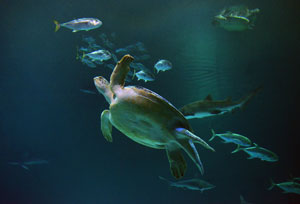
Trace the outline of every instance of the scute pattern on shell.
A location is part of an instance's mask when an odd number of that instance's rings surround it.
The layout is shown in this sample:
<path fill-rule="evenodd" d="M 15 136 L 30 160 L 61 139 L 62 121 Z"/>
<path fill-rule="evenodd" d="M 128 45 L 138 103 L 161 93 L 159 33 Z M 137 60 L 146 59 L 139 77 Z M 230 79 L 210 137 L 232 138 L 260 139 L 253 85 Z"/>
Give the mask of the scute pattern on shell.
<path fill-rule="evenodd" d="M 139 86 L 126 86 L 129 88 L 136 88 L 144 91 L 147 92 L 147 93 L 159 98 L 163 100 L 169 104 L 171 106 L 176 109 L 178 109 L 166 99 L 158 94 L 146 88 Z"/>

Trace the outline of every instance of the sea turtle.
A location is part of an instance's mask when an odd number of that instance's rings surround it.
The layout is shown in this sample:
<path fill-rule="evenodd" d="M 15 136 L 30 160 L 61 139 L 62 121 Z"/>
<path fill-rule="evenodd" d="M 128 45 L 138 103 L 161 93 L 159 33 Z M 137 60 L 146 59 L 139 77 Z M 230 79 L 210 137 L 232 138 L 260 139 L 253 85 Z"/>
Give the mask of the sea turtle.
<path fill-rule="evenodd" d="M 246 30 L 251 29 L 253 28 L 255 19 L 256 17 L 256 13 L 261 12 L 258 8 L 250 10 L 246 6 L 242 5 L 243 6 L 233 6 L 228 8 L 224 8 L 219 14 L 215 16 L 212 22 L 213 25 L 221 27 L 229 31 L 242 31 Z"/>
<path fill-rule="evenodd" d="M 97 89 L 105 98 L 110 105 L 108 110 L 104 110 L 101 115 L 101 130 L 103 135 L 107 141 L 112 142 L 112 126 L 113 126 L 134 141 L 145 146 L 158 149 L 165 149 L 169 160 L 171 173 L 176 179 L 180 178 L 184 175 L 186 168 L 186 162 L 182 154 L 182 149 L 186 152 L 196 165 L 203 175 L 204 170 L 200 158 L 193 142 L 199 143 L 206 148 L 215 151 L 206 142 L 194 134 L 192 129 L 186 118 L 172 104 L 162 97 L 152 91 L 142 87 L 134 86 L 128 86 L 124 87 L 126 76 L 130 69 L 129 65 L 135 59 L 129 55 L 125 55 L 116 65 L 110 77 L 110 82 L 100 76 L 94 78 L 94 82 Z"/>

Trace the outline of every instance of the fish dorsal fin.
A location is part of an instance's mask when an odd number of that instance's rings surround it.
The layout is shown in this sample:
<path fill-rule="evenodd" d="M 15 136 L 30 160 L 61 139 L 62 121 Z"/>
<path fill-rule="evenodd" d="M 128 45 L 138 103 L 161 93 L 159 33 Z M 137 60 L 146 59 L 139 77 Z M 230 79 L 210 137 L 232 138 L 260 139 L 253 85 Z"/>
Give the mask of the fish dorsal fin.
<path fill-rule="evenodd" d="M 212 101 L 212 96 L 210 94 L 206 96 L 205 100 L 208 101 Z"/>

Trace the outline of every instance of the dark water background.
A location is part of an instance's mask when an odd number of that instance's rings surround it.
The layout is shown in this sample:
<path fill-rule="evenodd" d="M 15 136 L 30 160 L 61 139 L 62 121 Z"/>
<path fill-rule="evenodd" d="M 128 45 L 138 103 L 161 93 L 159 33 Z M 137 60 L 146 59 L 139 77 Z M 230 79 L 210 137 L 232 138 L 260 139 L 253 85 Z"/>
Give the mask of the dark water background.
<path fill-rule="evenodd" d="M 195 1 L 168 1 L 164 0 L 142 1 L 94 1 L 61 1 L 31 0 L 25 1 L 3 0 L 0 5 L 1 11 L 1 41 L 0 88 L 1 92 L 0 117 L 0 204 L 45 204 L 50 203 L 63 204 L 134 203 L 179 203 L 230 204 L 239 203 L 239 195 L 243 195 L 245 199 L 254 203 L 300 203 L 299 195 L 283 194 L 278 188 L 268 191 L 271 178 L 278 183 L 287 180 L 292 176 L 299 177 L 299 137 L 298 132 L 299 110 L 298 106 L 299 94 L 299 1 Z M 194 120 L 190 121 L 197 135 L 207 140 L 211 137 L 210 128 L 214 128 L 218 132 L 230 131 L 237 132 L 249 137 L 254 142 L 279 154 L 279 161 L 274 164 L 257 160 L 247 160 L 245 153 L 230 154 L 235 145 L 226 145 L 217 140 L 210 143 L 216 150 L 215 154 L 197 146 L 206 172 L 202 178 L 214 184 L 216 188 L 203 193 L 168 187 L 158 176 L 163 176 L 172 180 L 165 151 L 148 148 L 135 143 L 114 129 L 113 133 L 114 143 L 106 142 L 100 132 L 100 113 L 109 106 L 101 95 L 90 95 L 79 92 L 81 88 L 95 90 L 92 78 L 98 75 L 109 77 L 111 70 L 100 68 L 92 69 L 75 60 L 76 48 L 85 33 L 95 37 L 102 32 L 108 33 L 115 32 L 124 46 L 138 41 L 144 42 L 152 57 L 147 67 L 151 67 L 157 59 L 166 58 L 173 62 L 173 70 L 158 74 L 155 82 L 145 83 L 134 81 L 130 83 L 144 86 L 162 95 L 178 107 L 212 93 L 214 98 L 222 99 L 230 95 L 236 99 L 260 84 L 264 87 L 263 91 L 253 99 L 245 111 L 212 119 Z M 243 3 L 252 8 L 261 8 L 254 30 L 236 33 L 230 32 L 211 26 L 210 20 L 222 7 Z M 53 18 L 63 22 L 80 17 L 97 17 L 103 21 L 103 26 L 96 30 L 75 33 L 63 28 L 54 34 Z M 218 70 L 213 79 L 197 78 L 198 64 L 196 52 L 214 61 L 210 68 Z M 26 155 L 48 160 L 50 164 L 33 166 L 30 172 L 16 166 L 8 165 L 7 162 L 22 159 Z M 188 168 L 185 178 L 190 178 L 199 173 L 188 157 Z"/>

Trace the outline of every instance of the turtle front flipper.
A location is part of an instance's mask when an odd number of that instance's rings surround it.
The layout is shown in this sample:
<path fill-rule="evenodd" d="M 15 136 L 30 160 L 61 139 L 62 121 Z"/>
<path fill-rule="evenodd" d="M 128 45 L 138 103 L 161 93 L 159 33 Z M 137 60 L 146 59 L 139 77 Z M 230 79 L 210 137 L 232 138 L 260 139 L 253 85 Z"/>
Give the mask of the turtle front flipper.
<path fill-rule="evenodd" d="M 111 75 L 110 80 L 110 84 L 113 89 L 114 87 L 114 86 L 118 85 L 122 87 L 124 87 L 126 77 L 130 69 L 129 65 L 134 59 L 133 57 L 129 55 L 125 55 L 117 64 L 114 69 Z"/>
<path fill-rule="evenodd" d="M 180 146 L 174 143 L 170 144 L 167 144 L 166 146 L 166 150 L 170 166 L 170 170 L 173 176 L 177 179 L 181 178 L 185 173 L 187 167 L 186 162 L 183 156 L 181 151 Z"/>
<path fill-rule="evenodd" d="M 101 130 L 104 137 L 108 142 L 112 142 L 112 125 L 109 118 L 110 114 L 109 110 L 104 110 L 101 115 Z"/>

